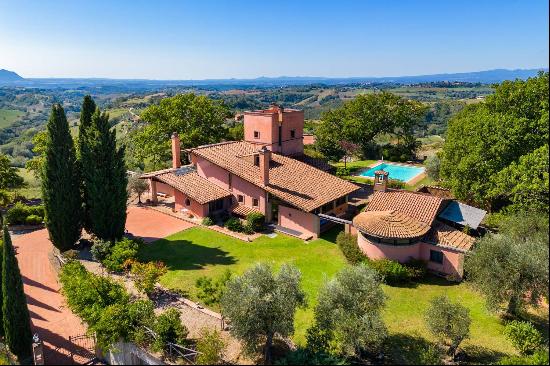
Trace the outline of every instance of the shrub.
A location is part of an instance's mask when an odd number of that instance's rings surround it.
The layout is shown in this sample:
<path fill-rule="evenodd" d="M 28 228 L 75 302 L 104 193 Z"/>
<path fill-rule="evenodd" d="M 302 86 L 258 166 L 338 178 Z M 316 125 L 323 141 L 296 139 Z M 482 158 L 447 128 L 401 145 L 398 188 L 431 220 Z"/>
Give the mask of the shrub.
<path fill-rule="evenodd" d="M 265 217 L 263 214 L 256 212 L 252 212 L 247 215 L 247 225 L 249 225 L 254 232 L 260 232 L 264 230 L 265 221 Z"/>
<path fill-rule="evenodd" d="M 336 175 L 340 177 L 347 176 L 348 176 L 352 173 L 351 172 L 349 168 L 338 167 L 336 170 Z"/>
<path fill-rule="evenodd" d="M 383 277 L 385 282 L 390 285 L 394 285 L 410 281 L 412 277 L 411 270 L 404 265 L 392 260 L 386 259 L 379 259 L 377 260 L 369 260 L 367 263 L 368 266 L 374 269 Z"/>
<path fill-rule="evenodd" d="M 225 222 L 224 227 L 232 231 L 237 232 L 242 232 L 243 230 L 243 225 L 239 219 L 234 217 L 231 217 Z"/>
<path fill-rule="evenodd" d="M 427 265 L 426 261 L 419 259 L 412 258 L 406 263 L 405 264 L 409 271 L 411 278 L 416 279 L 421 279 L 425 277 L 427 273 Z"/>
<path fill-rule="evenodd" d="M 214 225 L 214 222 L 212 218 L 208 217 L 204 217 L 202 221 L 202 225 L 206 226 L 210 226 Z"/>
<path fill-rule="evenodd" d="M 340 232 L 336 238 L 336 242 L 343 254 L 345 256 L 349 263 L 354 264 L 360 263 L 366 259 L 366 257 L 363 253 L 359 247 L 357 243 L 357 237 L 350 234 L 344 232 Z"/>
<path fill-rule="evenodd" d="M 205 276 L 199 277 L 196 281 L 195 285 L 198 291 L 197 296 L 205 305 L 217 304 L 220 302 L 221 298 L 226 287 L 227 282 L 231 279 L 232 275 L 231 270 L 226 270 L 220 277 L 214 280 L 210 278 Z"/>
<path fill-rule="evenodd" d="M 246 222 L 243 226 L 242 233 L 249 235 L 256 233 L 252 226 L 249 222 Z"/>
<path fill-rule="evenodd" d="M 325 353 L 314 353 L 306 349 L 299 348 L 295 350 L 290 352 L 289 352 L 283 357 L 275 362 L 275 365 L 349 365 L 350 363 L 346 358 Z"/>
<path fill-rule="evenodd" d="M 506 357 L 502 359 L 497 363 L 500 365 L 549 365 L 549 356 L 548 349 L 538 349 L 534 354 L 527 356 L 516 356 Z"/>
<path fill-rule="evenodd" d="M 28 206 L 20 202 L 16 202 L 7 212 L 5 218 L 8 223 L 14 225 L 21 225 L 27 223 L 27 218 L 32 215 L 40 217 L 40 224 L 43 220 L 44 216 L 44 206 Z"/>
<path fill-rule="evenodd" d="M 27 216 L 26 220 L 25 218 L 25 223 L 29 225 L 38 225 L 42 223 L 43 222 L 43 218 L 37 215 L 32 214 L 32 215 Z"/>
<path fill-rule="evenodd" d="M 523 355 L 529 355 L 534 353 L 541 345 L 543 341 L 541 333 L 530 323 L 525 321 L 511 321 L 506 326 L 504 332 L 505 336 L 509 339 L 517 350 Z"/>
<path fill-rule="evenodd" d="M 388 181 L 388 188 L 400 189 L 404 189 L 406 185 L 404 182 L 398 180 L 390 179 Z"/>
<path fill-rule="evenodd" d="M 138 291 L 142 292 L 148 295 L 152 293 L 155 289 L 155 286 L 159 279 L 162 275 L 166 274 L 167 270 L 166 266 L 161 262 L 152 262 L 144 263 L 134 262 L 131 267 L 131 272 L 134 277 L 134 283 Z"/>
<path fill-rule="evenodd" d="M 150 347 L 156 352 L 163 352 L 168 342 L 183 345 L 188 334 L 188 329 L 182 324 L 179 311 L 175 308 L 171 308 L 158 316 L 153 326 L 153 330 L 157 336 Z"/>
<path fill-rule="evenodd" d="M 196 364 L 203 365 L 212 365 L 223 364 L 223 360 L 226 347 L 226 343 L 219 332 L 215 329 L 211 330 L 206 328 L 202 328 L 199 334 L 199 339 L 196 344 L 196 349 L 199 353 L 196 359 Z"/>
<path fill-rule="evenodd" d="M 113 244 L 111 242 L 98 239 L 97 239 L 93 241 L 93 244 L 90 250 L 93 258 L 98 261 L 101 262 L 109 255 L 111 247 Z"/>
<path fill-rule="evenodd" d="M 124 268 L 124 263 L 129 259 L 134 259 L 138 252 L 140 242 L 126 238 L 124 238 L 117 242 L 112 246 L 108 255 L 104 259 L 102 263 L 109 271 L 116 272 L 121 272 Z"/>

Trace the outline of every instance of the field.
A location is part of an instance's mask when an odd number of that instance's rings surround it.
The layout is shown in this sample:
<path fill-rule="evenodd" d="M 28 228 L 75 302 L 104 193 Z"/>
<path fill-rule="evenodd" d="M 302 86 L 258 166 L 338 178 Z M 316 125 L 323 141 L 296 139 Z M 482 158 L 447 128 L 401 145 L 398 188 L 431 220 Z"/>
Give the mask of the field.
<path fill-rule="evenodd" d="M 24 180 L 26 184 L 26 187 L 17 190 L 17 194 L 21 195 L 29 199 L 36 198 L 41 198 L 41 194 L 40 183 L 34 175 L 25 168 L 19 168 L 18 173 Z"/>
<path fill-rule="evenodd" d="M 24 112 L 18 110 L 8 109 L 0 109 L 0 128 L 5 128 L 11 126 L 14 122 L 25 114 Z"/>
<path fill-rule="evenodd" d="M 306 329 L 312 324 L 314 306 L 318 290 L 323 283 L 345 265 L 345 260 L 334 241 L 337 230 L 330 231 L 320 239 L 307 243 L 281 234 L 274 238 L 262 237 L 249 244 L 204 228 L 197 227 L 175 234 L 145 247 L 140 254 L 140 259 L 165 261 L 170 271 L 160 280 L 164 286 L 185 291 L 190 298 L 197 300 L 194 284 L 200 276 L 218 277 L 227 269 L 239 274 L 258 261 L 267 261 L 273 263 L 276 267 L 286 262 L 294 263 L 303 273 L 302 285 L 308 296 L 308 309 L 297 311 L 296 318 L 296 332 L 294 339 L 298 344 L 303 344 Z M 467 307 L 472 318 L 471 337 L 464 342 L 464 347 L 477 363 L 493 361 L 504 355 L 515 354 L 512 345 L 502 336 L 503 326 L 500 320 L 486 309 L 483 297 L 472 289 L 465 283 L 456 284 L 436 277 L 429 277 L 420 283 L 406 287 L 397 287 L 383 286 L 387 297 L 386 307 L 383 316 L 390 333 L 391 345 L 387 351 L 392 360 L 409 363 L 417 361 L 419 346 L 433 340 L 424 323 L 423 315 L 431 298 L 440 295 L 445 295 Z"/>

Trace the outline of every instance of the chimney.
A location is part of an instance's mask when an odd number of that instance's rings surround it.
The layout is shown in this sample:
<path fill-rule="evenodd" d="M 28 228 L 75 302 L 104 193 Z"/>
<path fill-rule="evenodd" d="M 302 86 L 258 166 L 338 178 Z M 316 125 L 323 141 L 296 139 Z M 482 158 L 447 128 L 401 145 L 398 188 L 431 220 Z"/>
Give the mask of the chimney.
<path fill-rule="evenodd" d="M 265 186 L 269 184 L 269 168 L 271 157 L 271 151 L 265 146 L 259 150 L 260 163 L 259 166 L 260 169 L 261 181 L 263 184 Z"/>
<path fill-rule="evenodd" d="M 175 170 L 181 166 L 181 144 L 180 139 L 177 133 L 178 132 L 174 132 L 171 137 L 172 147 L 172 166 Z"/>
<path fill-rule="evenodd" d="M 387 191 L 388 179 L 389 173 L 383 170 L 378 170 L 374 172 L 374 179 L 375 177 L 374 186 L 374 191 L 380 191 L 385 192 Z"/>
<path fill-rule="evenodd" d="M 281 125 L 283 121 L 283 116 L 284 108 L 281 106 L 279 106 L 278 111 L 278 119 L 279 125 Z"/>

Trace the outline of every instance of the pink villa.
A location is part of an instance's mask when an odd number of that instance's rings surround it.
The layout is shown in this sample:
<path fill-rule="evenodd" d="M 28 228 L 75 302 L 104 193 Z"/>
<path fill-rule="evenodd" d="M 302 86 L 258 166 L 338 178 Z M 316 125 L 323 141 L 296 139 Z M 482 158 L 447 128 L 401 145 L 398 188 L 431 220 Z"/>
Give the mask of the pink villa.
<path fill-rule="evenodd" d="M 387 258 L 405 263 L 412 259 L 420 259 L 426 262 L 429 270 L 444 275 L 449 275 L 457 279 L 462 279 L 464 256 L 471 248 L 476 239 L 458 229 L 466 226 L 472 229 L 476 229 L 485 215 L 485 211 L 458 202 L 444 194 L 446 190 L 436 187 L 423 187 L 422 191 L 430 191 L 431 193 L 416 192 L 388 189 L 388 172 L 378 170 L 375 174 L 374 192 L 365 210 L 353 218 L 353 224 L 357 232 L 359 248 L 371 259 Z"/>
<path fill-rule="evenodd" d="M 473 246 L 474 238 L 462 232 L 460 228 L 466 226 L 476 229 L 484 215 L 484 211 L 463 204 L 441 194 L 447 193 L 437 187 L 427 187 L 426 193 L 387 189 L 388 173 L 382 170 L 375 173 L 374 189 L 361 187 L 331 174 L 329 164 L 304 156 L 304 112 L 273 105 L 269 109 L 245 112 L 243 116 L 244 130 L 244 141 L 231 141 L 197 147 L 183 151 L 188 157 L 189 165 L 182 166 L 180 141 L 177 133 L 172 135 L 172 168 L 145 174 L 140 177 L 149 180 L 152 203 L 157 204 L 159 194 L 174 197 L 174 211 L 195 218 L 228 214 L 242 218 L 253 212 L 260 212 L 276 230 L 305 239 L 315 238 L 336 222 L 345 225 L 347 231 L 357 233 L 359 247 L 371 259 L 387 258 L 404 263 L 414 258 L 427 261 L 429 269 L 439 273 L 462 278 L 464 254 Z M 349 204 L 349 199 L 360 193 L 368 193 L 366 210 L 348 221 L 356 212 L 356 207 Z"/>
<path fill-rule="evenodd" d="M 348 212 L 348 196 L 360 188 L 356 185 L 328 173 L 328 165 L 307 157 L 303 153 L 303 138 L 304 116 L 303 111 L 288 109 L 273 105 L 270 109 L 244 112 L 244 141 L 232 141 L 198 147 L 186 150 L 191 165 L 181 166 L 181 149 L 178 134 L 172 135 L 172 146 L 173 164 L 172 168 L 149 173 L 142 176 L 150 182 L 151 200 L 155 203 L 160 192 L 174 197 L 176 211 L 201 218 L 225 212 L 244 218 L 250 212 L 261 212 L 269 223 L 273 223 L 278 230 L 306 239 L 315 238 L 330 224 L 317 215 L 322 214 L 339 217 Z"/>

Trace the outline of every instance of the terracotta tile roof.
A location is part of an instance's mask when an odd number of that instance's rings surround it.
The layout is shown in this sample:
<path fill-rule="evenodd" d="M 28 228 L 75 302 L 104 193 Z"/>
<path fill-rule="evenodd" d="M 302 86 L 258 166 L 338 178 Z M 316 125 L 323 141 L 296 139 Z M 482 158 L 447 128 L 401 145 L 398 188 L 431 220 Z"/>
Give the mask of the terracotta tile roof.
<path fill-rule="evenodd" d="M 372 195 L 367 207 L 367 211 L 383 211 L 394 210 L 427 224 L 431 225 L 439 211 L 444 201 L 442 198 L 431 195 L 399 190 L 394 191 L 378 192 Z"/>
<path fill-rule="evenodd" d="M 361 231 L 367 234 L 382 238 L 399 239 L 418 238 L 424 235 L 430 230 L 430 226 L 413 218 L 395 210 L 389 211 L 372 211 L 362 212 L 353 219 L 354 226 Z"/>
<path fill-rule="evenodd" d="M 292 158 L 305 163 L 323 171 L 331 173 L 332 173 L 337 170 L 336 169 L 335 167 L 331 165 L 327 162 L 322 159 L 309 156 L 305 154 L 301 154 L 297 155 L 293 155 Z"/>
<path fill-rule="evenodd" d="M 246 217 L 248 214 L 253 212 L 260 213 L 260 212 L 257 208 L 249 207 L 244 205 L 238 204 L 236 204 L 231 207 L 230 212 L 237 215 L 242 217 Z"/>
<path fill-rule="evenodd" d="M 425 236 L 424 241 L 437 245 L 453 248 L 462 251 L 466 251 L 470 250 L 476 239 L 459 230 L 438 221 L 435 221 L 432 228 L 429 233 Z"/>
<path fill-rule="evenodd" d="M 257 151 L 258 147 L 246 142 L 239 141 L 212 145 L 195 148 L 189 151 L 262 188 L 277 197 L 304 211 L 308 212 L 359 189 L 359 187 L 349 182 L 315 168 L 309 165 L 292 158 L 273 153 L 269 171 L 269 184 L 265 187 L 260 178 L 260 169 L 243 156 L 249 155 Z"/>
<path fill-rule="evenodd" d="M 200 204 L 205 204 L 212 201 L 230 196 L 230 192 L 223 189 L 204 178 L 198 175 L 196 171 L 190 166 L 185 166 L 178 169 L 167 169 L 142 175 L 141 178 L 147 178 L 154 177 L 155 180 L 165 183 L 174 188 L 182 192 L 192 199 L 196 201 Z"/>

